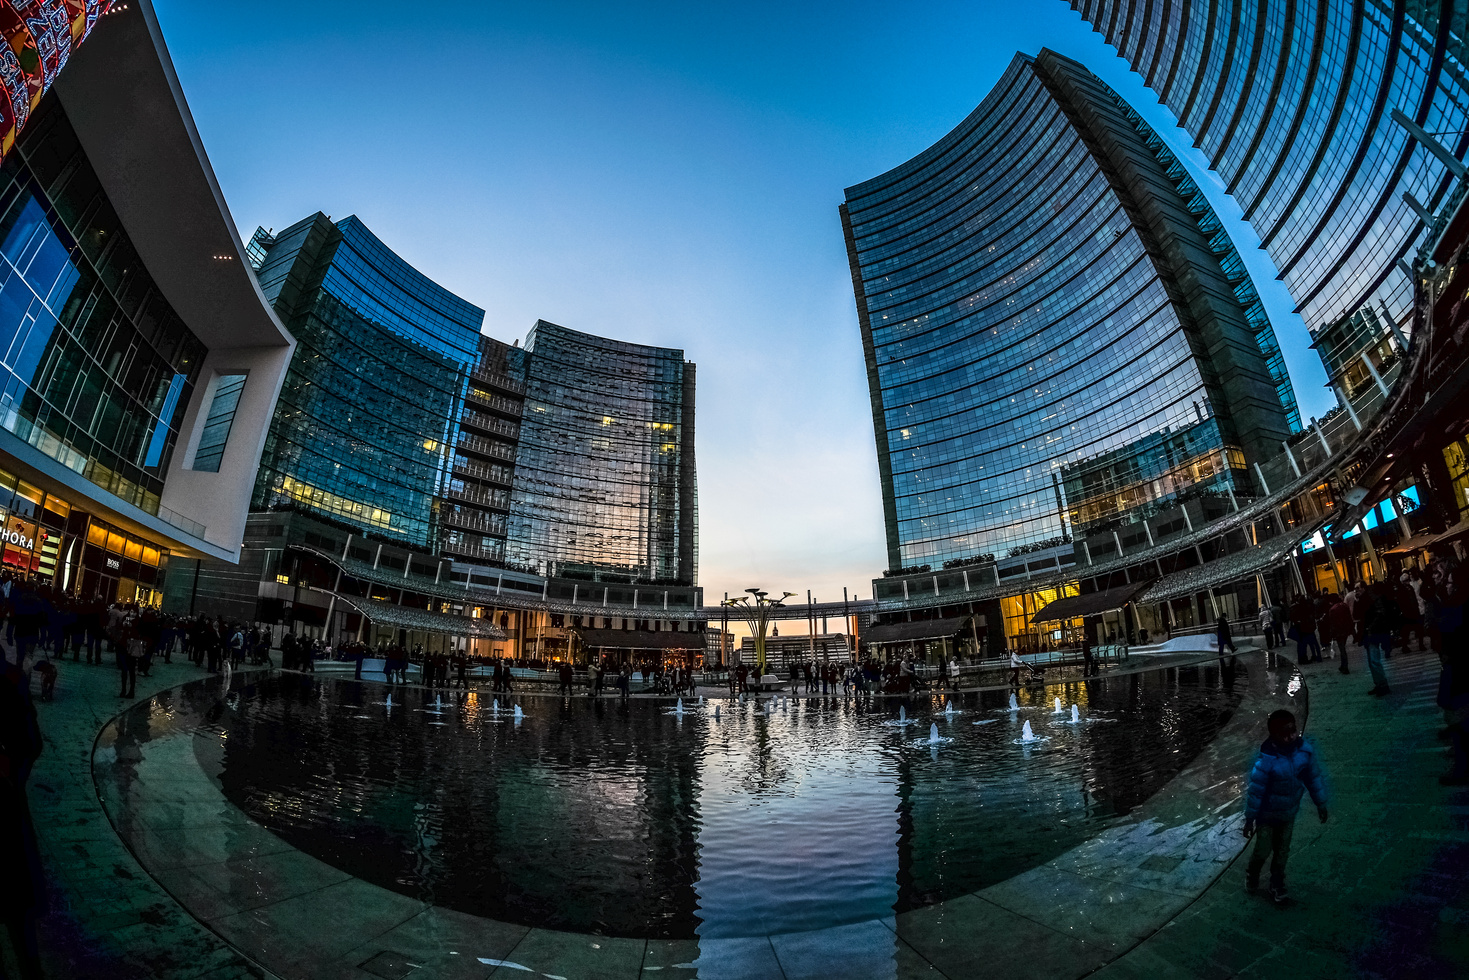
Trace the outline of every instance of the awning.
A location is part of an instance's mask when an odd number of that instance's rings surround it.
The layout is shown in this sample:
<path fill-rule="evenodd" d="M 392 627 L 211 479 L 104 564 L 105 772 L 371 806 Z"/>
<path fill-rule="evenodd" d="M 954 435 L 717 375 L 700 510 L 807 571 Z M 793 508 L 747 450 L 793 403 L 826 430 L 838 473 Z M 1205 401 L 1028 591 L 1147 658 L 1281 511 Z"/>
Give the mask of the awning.
<path fill-rule="evenodd" d="M 705 651 L 705 635 L 700 632 L 648 631 L 579 628 L 572 630 L 588 648 L 630 650 L 672 650 Z"/>
<path fill-rule="evenodd" d="M 877 644 L 902 643 L 936 639 L 951 638 L 969 630 L 972 616 L 942 618 L 871 626 L 860 638 L 862 643 Z"/>
<path fill-rule="evenodd" d="M 1469 519 L 1462 521 L 1440 534 L 1433 536 L 1428 543 L 1430 545 L 1442 544 L 1464 536 L 1469 533 Z"/>
<path fill-rule="evenodd" d="M 1428 546 L 1436 540 L 1438 536 L 1431 534 L 1418 534 L 1410 537 L 1389 549 L 1385 549 L 1382 553 L 1388 555 L 1407 554 Z"/>
<path fill-rule="evenodd" d="M 1126 605 L 1149 586 L 1152 582 L 1140 582 L 1086 594 L 1064 597 L 1051 602 L 1036 612 L 1032 618 L 1032 623 L 1061 621 L 1090 616 L 1119 609 Z"/>
<path fill-rule="evenodd" d="M 334 595 L 343 603 L 355 609 L 375 625 L 466 637 L 472 639 L 505 640 L 507 635 L 488 619 L 459 616 L 328 592 L 327 595 Z"/>

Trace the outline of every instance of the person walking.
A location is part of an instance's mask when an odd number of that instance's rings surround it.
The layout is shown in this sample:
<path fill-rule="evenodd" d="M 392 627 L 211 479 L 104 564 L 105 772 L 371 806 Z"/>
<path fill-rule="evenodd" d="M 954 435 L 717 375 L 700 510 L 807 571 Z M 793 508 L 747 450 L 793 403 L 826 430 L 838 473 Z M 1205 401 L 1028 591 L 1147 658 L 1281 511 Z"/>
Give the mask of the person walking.
<path fill-rule="evenodd" d="M 1326 632 L 1329 638 L 1328 643 L 1334 642 L 1337 646 L 1340 657 L 1339 673 L 1350 674 L 1347 645 L 1354 631 L 1354 621 L 1351 610 L 1344 597 L 1337 597 L 1331 606 L 1326 618 Z"/>
<path fill-rule="evenodd" d="M 1368 593 L 1364 622 L 1364 643 L 1368 666 L 1373 678 L 1374 686 L 1369 693 L 1375 696 L 1383 696 L 1391 692 L 1384 664 L 1400 624 L 1400 610 L 1397 602 L 1391 591 L 1382 583 L 1374 583 Z"/>
<path fill-rule="evenodd" d="M 1297 597 L 1290 610 L 1290 618 L 1297 645 L 1297 664 L 1301 665 L 1321 661 L 1320 644 L 1316 634 L 1315 607 L 1313 599 L 1306 594 Z"/>
<path fill-rule="evenodd" d="M 1285 874 L 1294 825 L 1304 794 L 1309 792 L 1323 824 L 1328 820 L 1325 774 L 1312 745 L 1298 734 L 1295 717 L 1289 710 L 1281 709 L 1271 714 L 1267 720 L 1268 737 L 1261 747 L 1249 774 L 1243 834 L 1247 840 L 1255 838 L 1255 845 L 1246 869 L 1247 891 L 1258 892 L 1260 872 L 1268 858 L 1270 862 L 1269 896 L 1278 905 L 1288 899 Z"/>
<path fill-rule="evenodd" d="M 558 671 L 559 683 L 559 694 L 566 696 L 571 696 L 572 692 L 573 678 L 573 670 L 569 662 L 563 662 L 559 667 Z"/>
<path fill-rule="evenodd" d="M 1009 665 L 1011 669 L 1011 673 L 1010 686 L 1018 690 L 1020 686 L 1020 671 L 1023 664 L 1018 654 L 1018 650 L 1012 648 L 1010 652 Z"/>
<path fill-rule="evenodd" d="M 1272 607 L 1267 604 L 1260 606 L 1258 614 L 1258 622 L 1265 641 L 1266 649 L 1270 650 L 1274 648 L 1274 621 Z"/>
<path fill-rule="evenodd" d="M 120 698 L 134 698 L 139 663 L 142 659 L 142 642 L 130 620 L 125 620 L 119 629 L 115 646 L 117 661 L 121 676 Z"/>

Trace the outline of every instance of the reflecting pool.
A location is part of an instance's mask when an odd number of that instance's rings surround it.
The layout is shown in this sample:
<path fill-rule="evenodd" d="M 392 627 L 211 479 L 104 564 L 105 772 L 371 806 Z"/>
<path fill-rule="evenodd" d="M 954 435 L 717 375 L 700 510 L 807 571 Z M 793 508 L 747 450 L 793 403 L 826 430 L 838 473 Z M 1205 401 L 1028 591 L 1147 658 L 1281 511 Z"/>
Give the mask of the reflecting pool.
<path fill-rule="evenodd" d="M 1049 860 L 1121 819 L 1182 769 L 1228 721 L 1249 682 L 1244 670 L 1227 679 L 1210 665 L 1117 676 L 1021 694 L 1013 712 L 1003 691 L 955 698 L 948 714 L 943 698 L 863 703 L 838 698 L 791 701 L 763 711 L 752 703 L 687 702 L 680 718 L 667 702 L 522 697 L 520 719 L 484 693 L 436 694 L 376 684 L 287 674 L 238 675 L 227 692 L 213 679 L 167 692 L 118 719 L 124 735 L 146 739 L 182 724 L 192 736 L 195 757 L 235 805 L 292 845 L 350 874 L 427 902 L 482 916 L 546 927 L 629 937 L 716 938 L 808 930 L 880 918 L 986 887 Z M 1027 721 L 1037 741 L 1019 744 Z"/>

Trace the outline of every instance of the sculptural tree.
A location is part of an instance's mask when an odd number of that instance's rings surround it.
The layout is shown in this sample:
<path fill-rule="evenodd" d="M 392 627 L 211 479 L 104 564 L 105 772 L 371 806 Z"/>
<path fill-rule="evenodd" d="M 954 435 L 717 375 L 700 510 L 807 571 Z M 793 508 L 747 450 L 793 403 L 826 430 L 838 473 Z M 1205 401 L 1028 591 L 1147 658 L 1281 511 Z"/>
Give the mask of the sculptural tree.
<path fill-rule="evenodd" d="M 725 599 L 723 604 L 736 611 L 749 624 L 754 641 L 756 657 L 760 675 L 766 674 L 766 633 L 775 609 L 782 607 L 785 600 L 796 594 L 787 591 L 778 598 L 773 598 L 765 590 L 750 588 L 745 590 L 749 595 Z"/>

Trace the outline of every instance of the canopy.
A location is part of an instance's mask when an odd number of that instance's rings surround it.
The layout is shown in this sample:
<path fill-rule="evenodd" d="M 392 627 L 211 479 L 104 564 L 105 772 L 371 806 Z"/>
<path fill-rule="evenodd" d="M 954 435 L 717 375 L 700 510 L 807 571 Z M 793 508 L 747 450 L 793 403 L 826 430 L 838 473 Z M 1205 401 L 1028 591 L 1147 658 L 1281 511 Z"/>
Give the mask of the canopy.
<path fill-rule="evenodd" d="M 862 642 L 872 644 L 902 643 L 935 639 L 951 638 L 969 629 L 972 617 L 964 616 L 941 619 L 931 619 L 871 626 L 861 638 Z"/>
<path fill-rule="evenodd" d="M 356 609 L 376 625 L 465 637 L 473 639 L 506 640 L 506 634 L 488 619 L 459 616 L 328 592 L 337 596 L 340 601 Z"/>
<path fill-rule="evenodd" d="M 1429 534 L 1418 534 L 1410 537 L 1382 553 L 1390 555 L 1411 553 L 1429 545 L 1437 539 L 1437 535 Z"/>
<path fill-rule="evenodd" d="M 1061 621 L 1084 617 L 1119 609 L 1126 605 L 1149 586 L 1151 582 L 1138 582 L 1127 585 L 1081 595 L 1063 597 L 1049 603 L 1036 612 L 1032 618 L 1033 623 Z"/>
<path fill-rule="evenodd" d="M 1444 532 L 1434 536 L 1430 539 L 1429 544 L 1441 544 L 1469 534 L 1469 520 L 1464 520 L 1455 525 Z"/>
<path fill-rule="evenodd" d="M 705 637 L 703 633 L 691 632 L 621 630 L 608 629 L 574 628 L 574 632 L 587 647 L 609 649 L 634 650 L 680 650 L 701 651 L 705 650 Z"/>

